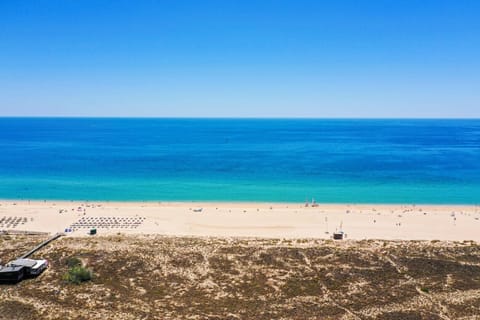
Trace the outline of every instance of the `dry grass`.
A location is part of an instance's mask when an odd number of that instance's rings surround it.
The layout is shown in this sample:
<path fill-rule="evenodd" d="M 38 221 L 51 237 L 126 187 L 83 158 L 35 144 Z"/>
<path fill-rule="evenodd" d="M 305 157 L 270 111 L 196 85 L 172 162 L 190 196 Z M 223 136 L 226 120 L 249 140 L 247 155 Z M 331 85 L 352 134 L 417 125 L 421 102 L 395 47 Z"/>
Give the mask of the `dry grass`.
<path fill-rule="evenodd" d="M 119 236 L 83 238 L 62 238 L 43 249 L 37 255 L 48 259 L 52 266 L 37 279 L 28 280 L 14 286 L 0 285 L 0 319 L 288 319 L 480 319 L 480 246 L 475 243 L 355 241 L 338 242 L 317 240 L 182 238 L 155 236 Z M 41 240 L 39 237 L 15 236 L 2 236 L 0 240 L 0 258 L 7 261 Z M 67 262 L 70 257 L 78 257 L 96 275 L 92 281 L 79 285 L 67 284 L 61 278 L 68 268 Z"/>

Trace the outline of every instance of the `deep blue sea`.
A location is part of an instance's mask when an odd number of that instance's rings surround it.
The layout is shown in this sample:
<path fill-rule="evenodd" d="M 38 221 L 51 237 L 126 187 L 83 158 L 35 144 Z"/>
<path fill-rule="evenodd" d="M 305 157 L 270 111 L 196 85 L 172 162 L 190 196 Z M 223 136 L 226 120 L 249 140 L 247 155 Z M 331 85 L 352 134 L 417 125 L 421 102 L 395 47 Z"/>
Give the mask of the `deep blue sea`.
<path fill-rule="evenodd" d="M 0 118 L 0 198 L 7 199 L 119 200 L 172 201 L 188 200 L 301 202 L 313 198 L 318 202 L 476 204 L 480 203 L 480 120 L 343 120 L 269 119 L 142 119 L 78 118 Z"/>

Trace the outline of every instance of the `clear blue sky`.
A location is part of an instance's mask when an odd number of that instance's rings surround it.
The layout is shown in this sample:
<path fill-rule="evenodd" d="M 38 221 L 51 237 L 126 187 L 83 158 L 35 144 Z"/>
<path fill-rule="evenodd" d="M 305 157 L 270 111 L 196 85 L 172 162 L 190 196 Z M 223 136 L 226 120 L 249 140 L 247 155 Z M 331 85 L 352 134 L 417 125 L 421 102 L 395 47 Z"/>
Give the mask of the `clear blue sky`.
<path fill-rule="evenodd" d="M 150 0 L 140 1 L 105 0 L 0 1 L 0 116 L 82 116 L 303 117 L 480 117 L 480 1 L 476 0 L 366 0 L 336 1 L 228 0 L 208 1 Z"/>

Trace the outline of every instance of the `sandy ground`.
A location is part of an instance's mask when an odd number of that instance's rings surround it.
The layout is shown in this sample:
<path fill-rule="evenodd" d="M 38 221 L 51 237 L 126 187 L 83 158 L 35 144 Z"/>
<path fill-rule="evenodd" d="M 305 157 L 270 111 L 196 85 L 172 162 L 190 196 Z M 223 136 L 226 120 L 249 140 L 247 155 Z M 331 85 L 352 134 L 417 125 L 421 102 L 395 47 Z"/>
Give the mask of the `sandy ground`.
<path fill-rule="evenodd" d="M 321 204 L 316 207 L 305 207 L 305 204 L 253 203 L 202 203 L 130 202 L 126 203 L 110 202 L 14 201 L 2 200 L 0 204 L 0 230 L 39 231 L 54 233 L 63 231 L 82 219 L 96 226 L 99 234 L 115 234 L 119 232 L 127 234 L 156 234 L 182 236 L 303 238 L 331 238 L 333 232 L 341 229 L 346 233 L 347 239 L 428 240 L 469 240 L 480 241 L 480 206 L 392 205 L 377 205 Z M 82 236 L 87 234 L 90 225 L 75 228 L 66 235 Z M 18 224 L 7 224 L 5 219 L 21 218 Z M 105 218 L 110 218 L 110 224 L 107 228 L 101 225 Z M 135 229 L 127 221 L 142 221 Z M 114 218 L 123 218 L 122 222 L 115 222 Z"/>

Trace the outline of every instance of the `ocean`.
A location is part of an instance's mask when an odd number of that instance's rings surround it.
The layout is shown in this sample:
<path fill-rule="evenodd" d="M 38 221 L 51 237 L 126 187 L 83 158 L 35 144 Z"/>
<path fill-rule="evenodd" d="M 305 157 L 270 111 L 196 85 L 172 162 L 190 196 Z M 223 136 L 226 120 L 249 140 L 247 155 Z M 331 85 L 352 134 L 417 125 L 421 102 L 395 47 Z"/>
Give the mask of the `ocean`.
<path fill-rule="evenodd" d="M 480 120 L 405 120 L 301 119 L 157 119 L 135 118 L 0 118 L 0 199 L 148 201 L 246 201 L 291 202 L 315 201 L 323 203 L 418 203 L 441 204 L 480 204 Z"/>

